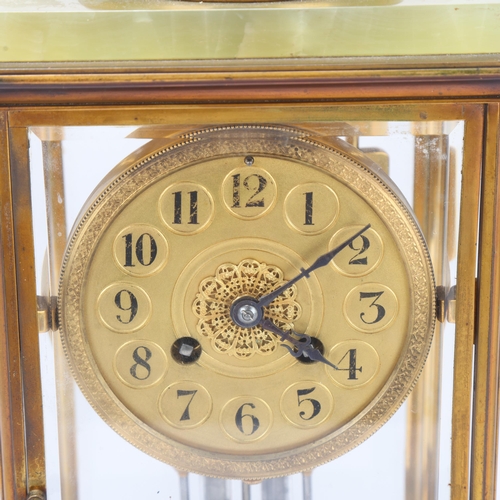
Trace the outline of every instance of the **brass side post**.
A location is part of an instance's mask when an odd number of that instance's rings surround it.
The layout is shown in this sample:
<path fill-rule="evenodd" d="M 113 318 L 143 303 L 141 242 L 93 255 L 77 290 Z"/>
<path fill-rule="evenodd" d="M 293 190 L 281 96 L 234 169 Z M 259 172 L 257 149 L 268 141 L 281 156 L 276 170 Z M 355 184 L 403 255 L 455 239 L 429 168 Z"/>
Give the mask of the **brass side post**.
<path fill-rule="evenodd" d="M 480 236 L 478 281 L 479 295 L 477 320 L 478 328 L 476 340 L 473 415 L 473 432 L 471 474 L 471 490 L 473 499 L 495 499 L 496 490 L 498 451 L 499 402 L 500 326 L 500 156 L 499 148 L 500 142 L 500 105 L 496 103 L 488 104 L 485 139 L 486 138 L 483 172 Z"/>
<path fill-rule="evenodd" d="M 31 197 L 31 190 L 28 152 L 29 148 L 27 128 L 11 128 L 9 132 L 9 141 L 11 158 L 13 223 L 15 251 L 15 262 L 17 293 L 17 301 L 19 305 L 19 339 L 20 343 L 22 384 L 24 415 L 20 420 L 14 420 L 14 425 L 19 425 L 22 420 L 25 424 L 25 441 L 24 445 L 26 452 L 26 493 L 34 489 L 44 490 L 46 484 L 44 434 L 40 372 L 40 360 L 35 271 Z M 19 376 L 19 372 L 14 371 L 11 366 L 10 371 L 11 377 Z"/>
<path fill-rule="evenodd" d="M 439 427 L 441 380 L 441 364 L 442 350 L 441 323 L 437 323 L 434 335 L 433 344 L 424 369 L 417 384 L 408 400 L 406 462 L 406 500 L 433 500 L 437 499 L 439 463 Z M 432 131 L 436 135 L 418 135 L 415 140 L 414 210 L 428 244 L 434 268 L 436 281 L 439 286 L 447 281 L 447 269 L 443 262 L 446 257 L 446 204 L 449 160 L 448 151 L 448 137 Z"/>
<path fill-rule="evenodd" d="M 53 337 L 58 426 L 60 479 L 61 483 L 61 496 L 63 500 L 78 500 L 78 478 L 74 405 L 74 384 L 63 349 L 60 337 L 55 327 Z M 44 177 L 47 206 L 48 247 L 49 263 L 49 293 L 52 297 L 57 295 L 59 275 L 66 245 L 66 221 L 64 187 L 62 148 L 61 141 L 43 140 L 42 145 Z"/>

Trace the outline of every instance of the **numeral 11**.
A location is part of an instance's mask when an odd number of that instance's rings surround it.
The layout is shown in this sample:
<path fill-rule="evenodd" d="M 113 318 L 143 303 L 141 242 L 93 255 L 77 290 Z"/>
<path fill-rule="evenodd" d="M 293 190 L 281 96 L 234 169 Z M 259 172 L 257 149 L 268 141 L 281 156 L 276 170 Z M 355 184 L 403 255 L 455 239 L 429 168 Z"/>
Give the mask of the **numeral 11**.
<path fill-rule="evenodd" d="M 188 224 L 198 224 L 198 191 L 188 191 L 189 199 L 189 220 Z M 173 224 L 182 224 L 182 191 L 172 193 L 174 197 L 174 217 Z"/>

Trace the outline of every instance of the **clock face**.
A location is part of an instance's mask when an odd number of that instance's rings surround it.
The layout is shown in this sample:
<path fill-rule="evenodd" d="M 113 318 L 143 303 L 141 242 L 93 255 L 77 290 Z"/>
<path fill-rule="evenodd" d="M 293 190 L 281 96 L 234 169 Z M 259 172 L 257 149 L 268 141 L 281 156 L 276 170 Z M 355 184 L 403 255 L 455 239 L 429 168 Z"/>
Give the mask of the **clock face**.
<path fill-rule="evenodd" d="M 60 328 L 68 358 L 81 389 L 103 419 L 135 446 L 179 469 L 225 477 L 252 479 L 292 473 L 319 465 L 342 454 L 362 442 L 390 418 L 413 387 L 429 350 L 434 324 L 434 284 L 429 258 L 420 232 L 404 202 L 392 190 L 389 183 L 368 167 L 358 153 L 340 140 L 326 145 L 309 140 L 306 132 L 278 127 L 240 126 L 196 132 L 183 137 L 179 144 L 155 151 L 122 168 L 114 180 L 91 203 L 72 236 L 63 267 L 59 299 Z M 309 269 L 321 255 L 325 256 L 318 269 Z"/>

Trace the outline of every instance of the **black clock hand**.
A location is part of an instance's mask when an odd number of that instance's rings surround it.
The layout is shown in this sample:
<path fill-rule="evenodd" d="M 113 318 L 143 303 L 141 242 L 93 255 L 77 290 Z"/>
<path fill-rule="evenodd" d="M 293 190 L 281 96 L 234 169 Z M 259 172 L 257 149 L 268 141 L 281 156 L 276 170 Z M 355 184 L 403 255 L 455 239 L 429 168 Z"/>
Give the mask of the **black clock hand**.
<path fill-rule="evenodd" d="M 263 328 L 279 336 L 283 341 L 287 341 L 293 344 L 297 350 L 296 351 L 286 344 L 280 344 L 284 347 L 287 348 L 291 355 L 297 358 L 303 355 L 315 361 L 319 361 L 328 365 L 337 370 L 338 370 L 338 367 L 331 363 L 322 355 L 320 351 L 311 344 L 311 337 L 306 334 L 300 334 L 294 331 L 286 332 L 276 327 L 272 321 L 266 318 L 261 320 L 259 325 Z M 299 341 L 293 337 L 291 333 L 299 338 Z"/>
<path fill-rule="evenodd" d="M 261 297 L 255 306 L 262 308 L 268 305 L 282 293 L 298 281 L 304 277 L 309 278 L 310 273 L 321 267 L 325 266 L 342 250 L 363 233 L 372 226 L 369 224 L 355 234 L 333 249 L 317 258 L 315 262 L 307 269 L 301 269 L 300 273 L 292 279 L 272 292 Z"/>

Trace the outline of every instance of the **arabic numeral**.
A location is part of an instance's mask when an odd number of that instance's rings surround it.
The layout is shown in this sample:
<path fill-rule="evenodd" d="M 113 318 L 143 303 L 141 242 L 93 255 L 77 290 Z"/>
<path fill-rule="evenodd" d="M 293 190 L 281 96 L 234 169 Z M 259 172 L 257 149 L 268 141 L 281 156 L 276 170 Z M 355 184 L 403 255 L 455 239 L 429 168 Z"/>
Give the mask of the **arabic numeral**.
<path fill-rule="evenodd" d="M 349 243 L 349 248 L 350 248 L 358 253 L 349 260 L 349 265 L 368 265 L 368 260 L 367 256 L 359 257 L 368 250 L 370 246 L 370 242 L 368 238 L 364 235 L 360 235 L 359 237 Z M 361 239 L 361 247 L 357 243 L 355 247 L 355 242 L 359 242 Z"/>
<path fill-rule="evenodd" d="M 138 346 L 133 352 L 132 356 L 135 363 L 130 368 L 130 373 L 135 379 L 140 380 L 146 380 L 151 374 L 151 367 L 148 361 L 152 358 L 152 353 L 150 349 L 144 346 Z M 140 357 L 142 353 L 144 357 Z"/>
<path fill-rule="evenodd" d="M 299 415 L 301 419 L 306 421 L 311 420 L 319 414 L 321 410 L 321 405 L 319 401 L 315 399 L 309 398 L 305 398 L 304 396 L 308 395 L 315 391 L 315 387 L 307 389 L 298 389 L 297 394 L 298 406 L 300 407 L 303 403 L 308 402 L 310 403 L 312 410 L 308 417 L 306 411 L 300 411 Z"/>
<path fill-rule="evenodd" d="M 125 243 L 125 262 L 124 267 L 135 267 L 135 261 L 139 262 L 142 266 L 150 266 L 155 261 L 158 251 L 158 249 L 156 241 L 152 235 L 148 233 L 141 234 L 137 239 L 135 246 L 133 243 L 133 233 L 129 233 L 122 236 Z"/>
<path fill-rule="evenodd" d="M 306 192 L 304 193 L 305 197 L 305 220 L 304 225 L 314 225 L 313 218 L 313 192 Z"/>
<path fill-rule="evenodd" d="M 191 224 L 195 225 L 199 224 L 198 219 L 198 191 L 194 190 L 186 193 L 189 195 L 189 219 L 187 224 Z M 174 196 L 174 215 L 172 224 L 182 224 L 183 220 L 182 213 L 182 201 L 183 195 L 182 191 L 178 191 L 171 194 Z"/>
<path fill-rule="evenodd" d="M 248 191 L 252 193 L 245 205 L 246 208 L 251 207 L 264 207 L 265 205 L 264 198 L 255 199 L 265 188 L 267 184 L 267 180 L 262 176 L 258 174 L 252 174 L 244 178 L 242 184 L 240 174 L 236 174 L 232 176 L 233 182 L 233 203 L 231 208 L 241 208 L 241 185 Z"/>
<path fill-rule="evenodd" d="M 357 367 L 357 349 L 353 348 L 348 350 L 340 360 L 337 364 L 339 371 L 348 371 L 348 380 L 358 380 L 357 373 L 358 372 L 362 373 L 362 367 Z M 347 363 L 347 367 L 341 367 L 342 365 L 345 366 Z"/>
<path fill-rule="evenodd" d="M 250 436 L 256 432 L 259 429 L 260 425 L 259 419 L 254 415 L 248 413 L 244 414 L 243 412 L 245 407 L 248 406 L 252 409 L 255 409 L 255 405 L 252 403 L 245 403 L 237 410 L 235 418 L 235 423 L 239 431 L 246 436 Z"/>
<path fill-rule="evenodd" d="M 129 313 L 128 318 L 124 318 L 122 314 L 117 314 L 116 317 L 119 322 L 123 324 L 130 324 L 136 316 L 138 312 L 138 301 L 135 295 L 131 291 L 123 289 L 118 292 L 115 296 L 114 301 L 116 306 L 122 311 L 128 311 Z M 124 299 L 123 297 L 128 297 L 128 299 Z"/>
<path fill-rule="evenodd" d="M 241 208 L 240 201 L 240 174 L 236 174 L 232 176 L 233 182 L 233 203 L 232 208 Z"/>
<path fill-rule="evenodd" d="M 370 325 L 377 323 L 383 319 L 386 314 L 386 310 L 382 305 L 377 303 L 377 302 L 383 294 L 385 292 L 382 291 L 378 292 L 360 292 L 360 301 L 365 299 L 374 298 L 374 299 L 370 304 L 369 308 L 376 308 L 377 315 L 373 321 L 370 321 L 366 319 L 367 313 L 363 312 L 360 313 L 360 318 L 363 323 Z"/>
<path fill-rule="evenodd" d="M 194 398 L 194 397 L 198 391 L 196 390 L 177 390 L 177 400 L 181 397 L 187 396 L 191 396 L 179 420 L 181 421 L 185 421 L 190 420 L 190 416 L 189 409 L 190 405 Z"/>

